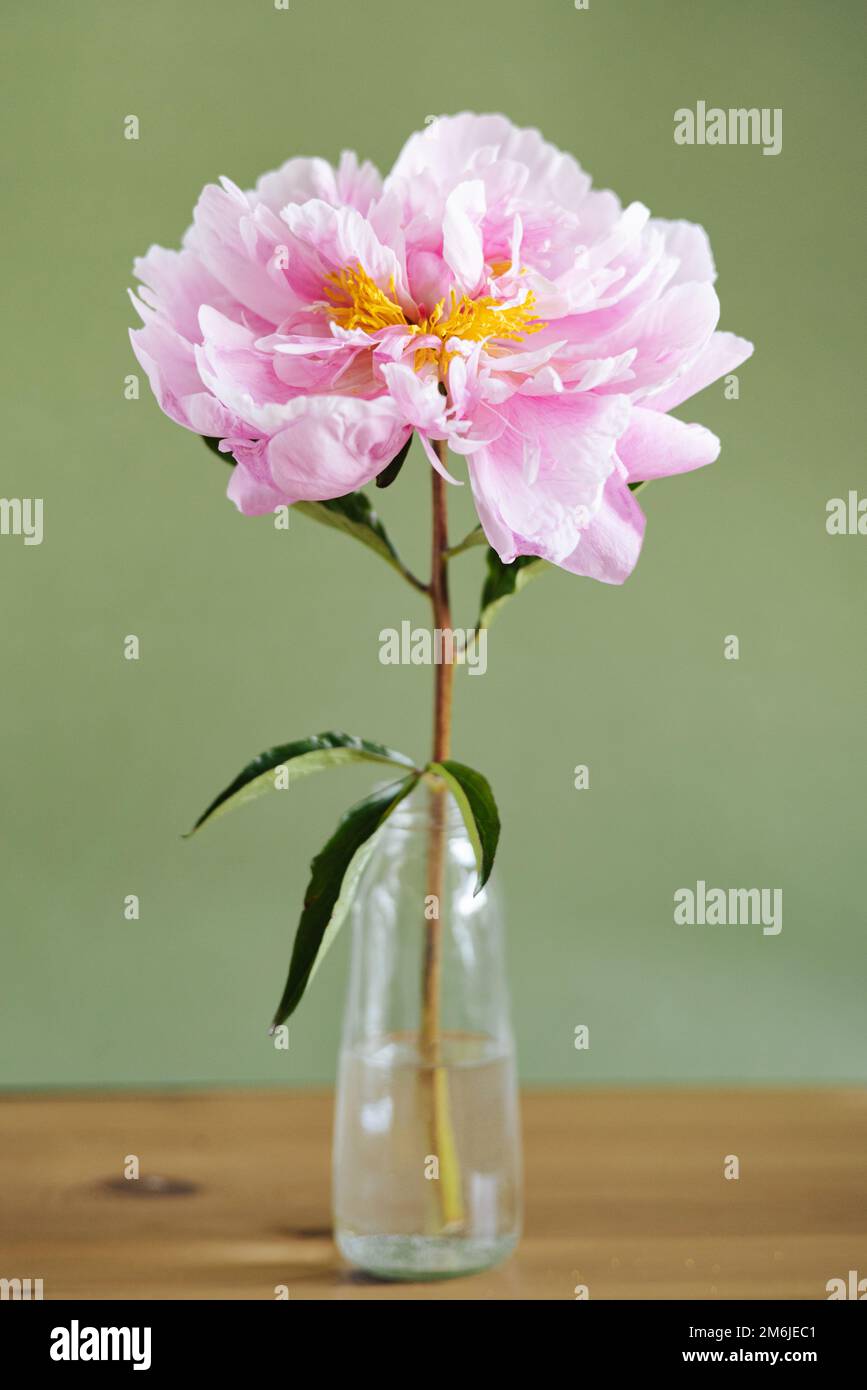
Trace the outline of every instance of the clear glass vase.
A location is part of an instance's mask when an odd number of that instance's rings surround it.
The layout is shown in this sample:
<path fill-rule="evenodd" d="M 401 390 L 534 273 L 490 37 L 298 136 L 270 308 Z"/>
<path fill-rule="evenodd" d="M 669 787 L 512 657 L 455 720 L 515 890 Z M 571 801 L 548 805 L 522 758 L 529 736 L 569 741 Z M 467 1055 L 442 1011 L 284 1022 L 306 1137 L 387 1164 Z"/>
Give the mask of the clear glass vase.
<path fill-rule="evenodd" d="M 337 1245 L 348 1262 L 381 1278 L 436 1279 L 476 1272 L 504 1260 L 518 1243 L 521 1208 L 521 1160 L 514 1046 L 509 1013 L 502 918 L 492 881 L 475 897 L 476 861 L 456 804 L 444 793 L 420 787 L 401 805 L 377 835 L 352 907 L 352 955 L 337 1089 L 333 1165 L 334 1226 Z"/>

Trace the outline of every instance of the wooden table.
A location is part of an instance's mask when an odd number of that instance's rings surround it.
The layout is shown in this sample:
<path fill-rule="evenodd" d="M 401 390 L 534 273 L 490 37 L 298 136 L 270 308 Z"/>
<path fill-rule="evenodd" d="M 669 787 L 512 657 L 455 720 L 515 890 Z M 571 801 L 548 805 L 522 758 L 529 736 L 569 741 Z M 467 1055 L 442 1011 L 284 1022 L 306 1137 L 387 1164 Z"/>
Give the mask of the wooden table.
<path fill-rule="evenodd" d="M 343 1267 L 329 1234 L 330 1096 L 303 1092 L 241 1092 L 98 1095 L 7 1095 L 0 1099 L 0 1277 L 43 1278 L 45 1298 L 272 1299 L 277 1285 L 287 1285 L 291 1299 L 566 1299 L 583 1283 L 593 1299 L 825 1299 L 827 1280 L 855 1269 L 867 1276 L 867 1095 L 855 1090 L 713 1091 L 588 1090 L 525 1094 L 526 1234 L 513 1260 L 492 1273 L 436 1284 L 384 1285 Z M 123 1179 L 128 1154 L 140 1159 L 140 1181 Z M 726 1155 L 737 1155 L 741 1176 L 731 1181 L 723 1176 Z"/>

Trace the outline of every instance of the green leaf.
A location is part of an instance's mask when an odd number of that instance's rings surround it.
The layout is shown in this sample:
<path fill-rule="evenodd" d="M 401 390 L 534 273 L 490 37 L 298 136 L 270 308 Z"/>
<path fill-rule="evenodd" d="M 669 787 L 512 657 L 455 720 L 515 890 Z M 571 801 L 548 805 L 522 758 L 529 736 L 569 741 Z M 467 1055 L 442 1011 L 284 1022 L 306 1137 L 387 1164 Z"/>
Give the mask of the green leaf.
<path fill-rule="evenodd" d="M 489 547 L 487 555 L 487 574 L 482 593 L 481 608 L 477 624 L 478 628 L 489 627 L 496 613 L 505 601 L 522 590 L 528 581 L 548 568 L 548 562 L 537 557 L 521 556 L 509 564 L 503 564 L 496 551 Z"/>
<path fill-rule="evenodd" d="M 391 485 L 397 477 L 407 457 L 412 441 L 413 436 L 412 431 L 398 453 L 391 461 L 376 477 L 375 484 L 377 488 L 383 489 Z"/>
<path fill-rule="evenodd" d="M 427 765 L 425 771 L 433 773 L 444 780 L 457 801 L 474 850 L 478 872 L 475 894 L 479 893 L 489 878 L 493 865 L 500 833 L 499 813 L 488 781 L 481 773 L 453 759 Z"/>
<path fill-rule="evenodd" d="M 236 806 L 244 804 L 275 788 L 274 770 L 285 766 L 288 783 L 315 772 L 348 763 L 365 761 L 395 765 L 410 770 L 416 770 L 411 759 L 382 745 L 337 731 L 331 731 L 275 747 L 257 756 L 241 772 L 209 805 L 188 834 L 192 834 L 207 821 Z"/>
<path fill-rule="evenodd" d="M 359 491 L 339 498 L 316 502 L 298 502 L 294 504 L 294 510 L 357 539 L 372 549 L 390 564 L 400 569 L 400 563 L 396 551 L 391 543 L 379 518 L 366 496 Z"/>
<path fill-rule="evenodd" d="M 295 502 L 292 509 L 360 541 L 382 558 L 414 587 L 424 591 L 425 587 L 403 564 L 390 540 L 382 523 L 365 494 L 361 492 L 353 492 L 339 498 L 316 502 Z M 202 436 L 205 444 L 222 460 L 233 466 L 235 461 L 231 453 L 220 453 L 218 439 Z M 412 436 L 404 448 L 386 468 L 385 473 L 394 468 L 401 456 L 406 456 Z"/>
<path fill-rule="evenodd" d="M 488 543 L 482 526 L 478 525 L 471 530 L 461 541 L 447 550 L 446 554 L 449 559 L 456 557 L 470 549 Z"/>
<path fill-rule="evenodd" d="M 404 566 L 389 538 L 382 523 L 365 494 L 356 491 L 343 497 L 319 502 L 296 502 L 293 509 L 323 524 L 338 530 L 358 540 L 376 553 L 416 587 L 424 587 Z"/>
<path fill-rule="evenodd" d="M 284 1022 L 294 1011 L 344 921 L 359 879 L 373 848 L 373 836 L 396 807 L 417 784 L 419 773 L 375 792 L 354 806 L 343 816 L 335 832 L 311 864 L 311 874 L 293 947 L 286 986 L 272 1023 L 272 1030 Z"/>
<path fill-rule="evenodd" d="M 646 486 L 649 480 L 640 480 L 642 481 L 633 482 L 628 484 L 628 489 L 634 493 Z"/>

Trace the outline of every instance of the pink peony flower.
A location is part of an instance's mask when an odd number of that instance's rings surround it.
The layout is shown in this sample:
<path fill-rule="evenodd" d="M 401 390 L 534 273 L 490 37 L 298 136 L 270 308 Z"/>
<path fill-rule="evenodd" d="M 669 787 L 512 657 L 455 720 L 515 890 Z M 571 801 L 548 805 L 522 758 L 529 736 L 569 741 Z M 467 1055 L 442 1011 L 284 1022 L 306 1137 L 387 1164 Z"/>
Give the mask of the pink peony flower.
<path fill-rule="evenodd" d="M 134 301 L 145 325 L 131 334 L 134 349 L 164 413 L 194 432 L 219 439 L 236 461 L 228 494 L 245 515 L 262 514 L 280 504 L 340 497 L 372 481 L 416 431 L 434 468 L 444 472 L 434 441 L 465 457 L 480 522 L 503 562 L 528 554 L 605 582 L 621 583 L 636 565 L 645 519 L 627 484 L 693 469 L 717 459 L 720 441 L 700 425 L 683 423 L 666 413 L 750 356 L 752 344 L 716 329 L 719 309 L 708 237 L 697 224 L 656 220 L 640 202 L 623 209 L 613 192 L 596 190 L 574 159 L 499 115 L 440 117 L 409 139 L 384 184 L 374 167 L 345 152 L 336 170 L 320 159 L 293 159 L 245 193 L 226 179 L 203 190 L 180 252 L 154 247 L 133 267 L 144 288 Z"/>

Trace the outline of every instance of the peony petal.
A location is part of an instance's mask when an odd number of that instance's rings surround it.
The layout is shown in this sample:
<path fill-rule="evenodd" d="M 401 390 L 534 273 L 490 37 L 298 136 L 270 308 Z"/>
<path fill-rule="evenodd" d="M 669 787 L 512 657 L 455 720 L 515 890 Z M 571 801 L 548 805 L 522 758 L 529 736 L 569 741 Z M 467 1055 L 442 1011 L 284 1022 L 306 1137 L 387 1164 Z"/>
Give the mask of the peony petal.
<path fill-rule="evenodd" d="M 241 513 L 247 516 L 257 516 L 272 512 L 283 500 L 278 491 L 269 484 L 256 479 L 240 461 L 232 471 L 227 490 L 227 495 Z"/>
<path fill-rule="evenodd" d="M 297 157 L 289 160 L 277 170 L 263 175 L 248 196 L 252 203 L 262 202 L 276 214 L 290 203 L 302 203 L 310 199 L 319 199 L 335 207 L 350 205 L 366 216 L 373 200 L 381 195 L 382 180 L 374 165 L 366 161 L 360 165 L 354 152 L 343 151 L 337 171 L 325 159 Z"/>
<path fill-rule="evenodd" d="M 650 226 L 662 232 L 664 237 L 666 254 L 675 257 L 679 264 L 671 283 L 702 282 L 713 283 L 716 279 L 716 270 L 708 236 L 704 228 L 697 224 L 682 220 L 672 221 L 654 219 Z"/>
<path fill-rule="evenodd" d="M 423 378 L 408 366 L 401 363 L 387 363 L 381 369 L 397 412 L 406 424 L 421 430 L 446 432 L 446 400 L 439 391 L 437 381 L 433 378 Z"/>
<path fill-rule="evenodd" d="M 615 448 L 629 418 L 629 399 L 580 394 L 537 398 L 513 397 L 501 408 L 507 426 L 494 442 L 469 455 L 471 482 L 479 516 L 489 541 L 506 564 L 520 554 L 538 555 L 560 565 L 575 550 L 581 530 L 600 507 L 606 482 L 616 466 Z"/>
<path fill-rule="evenodd" d="M 282 429 L 267 442 L 266 457 L 272 480 L 281 501 L 324 500 L 345 495 L 371 481 L 393 459 L 410 435 L 410 428 L 399 419 L 392 402 L 386 396 L 373 401 L 333 396 L 298 397 L 288 405 Z"/>
<path fill-rule="evenodd" d="M 197 370 L 193 346 L 166 322 L 131 295 L 131 299 L 146 322 L 143 328 L 130 331 L 130 338 L 136 357 L 147 375 L 152 390 L 162 410 L 175 422 L 192 431 L 218 437 L 241 431 L 242 426 L 238 416 L 219 402 L 205 387 Z"/>
<path fill-rule="evenodd" d="M 459 290 L 469 295 L 475 293 L 482 280 L 485 260 L 480 229 L 486 206 L 485 189 L 481 180 L 472 180 L 460 184 L 451 192 L 446 201 L 443 219 L 443 258 L 453 272 Z"/>
<path fill-rule="evenodd" d="M 241 319 L 243 307 L 220 282 L 214 278 L 190 248 L 176 251 L 152 245 L 146 255 L 134 260 L 134 275 L 145 287 L 140 297 L 190 342 L 200 341 L 198 311 L 203 304 L 211 305 L 230 317 Z"/>
<path fill-rule="evenodd" d="M 282 427 L 288 405 L 298 395 L 297 390 L 280 379 L 275 372 L 272 355 L 256 348 L 257 335 L 243 326 L 235 323 L 206 305 L 200 310 L 200 323 L 203 341 L 193 349 L 200 379 L 224 406 L 265 434 L 272 434 Z"/>
<path fill-rule="evenodd" d="M 726 332 L 716 332 L 695 361 L 671 383 L 646 397 L 643 404 L 652 410 L 666 412 L 674 408 L 722 376 L 733 371 L 752 355 L 754 348 L 751 342 Z"/>
<path fill-rule="evenodd" d="M 633 411 L 629 427 L 618 442 L 618 456 L 626 468 L 630 480 L 648 480 L 692 470 L 714 462 L 720 453 L 720 441 L 712 432 L 698 424 L 687 424 L 668 415 L 652 410 L 636 407 Z"/>
<path fill-rule="evenodd" d="M 647 305 L 631 321 L 604 339 L 606 355 L 615 355 L 635 347 L 636 356 L 632 366 L 630 389 L 634 398 L 671 383 L 694 362 L 711 338 L 719 316 L 719 301 L 712 285 L 691 283 L 670 288 L 657 300 Z"/>
<path fill-rule="evenodd" d="M 524 166 L 528 175 L 521 194 L 531 202 L 540 199 L 574 210 L 582 206 L 590 190 L 591 180 L 572 157 L 545 141 L 537 129 L 517 127 L 502 114 L 479 115 L 465 112 L 457 115 L 438 117 L 407 140 L 386 182 L 386 188 L 396 179 L 414 182 L 428 174 L 445 195 L 468 176 L 500 159 Z"/>
<path fill-rule="evenodd" d="M 325 300 L 325 277 L 348 267 L 361 267 L 380 288 L 389 293 L 392 281 L 400 303 L 411 304 L 405 287 L 403 266 L 394 251 L 380 241 L 369 222 L 356 209 L 348 207 L 335 208 L 320 200 L 311 200 L 302 204 L 291 204 L 282 209 L 282 218 L 288 229 L 289 263 L 285 273 L 288 282 L 296 293 L 310 304 Z"/>
<path fill-rule="evenodd" d="M 641 236 L 650 218 L 649 210 L 642 203 L 634 202 L 625 209 L 605 236 L 594 242 L 580 255 L 579 264 L 590 269 L 597 269 L 611 264 L 618 257 L 624 254 Z"/>
<path fill-rule="evenodd" d="M 266 236 L 252 220 L 252 210 L 246 196 L 239 191 L 208 185 L 202 192 L 194 212 L 194 224 L 187 238 L 187 246 L 194 251 L 210 273 L 242 305 L 251 309 L 265 322 L 276 325 L 297 306 L 297 301 L 285 281 L 271 275 L 268 268 L 276 244 L 273 238 Z M 255 254 L 251 254 L 251 235 L 256 237 Z"/>
<path fill-rule="evenodd" d="M 426 433 L 420 430 L 418 435 L 427 458 L 434 470 L 449 483 L 456 486 L 464 486 L 463 482 L 452 475 L 441 461 L 430 439 Z"/>
<path fill-rule="evenodd" d="M 640 554 L 646 518 L 619 473 L 607 480 L 601 509 L 588 527 L 581 532 L 578 544 L 572 553 L 561 562 L 562 567 L 573 573 L 611 584 L 622 584 L 633 570 Z"/>

